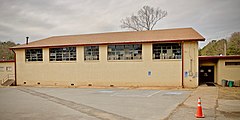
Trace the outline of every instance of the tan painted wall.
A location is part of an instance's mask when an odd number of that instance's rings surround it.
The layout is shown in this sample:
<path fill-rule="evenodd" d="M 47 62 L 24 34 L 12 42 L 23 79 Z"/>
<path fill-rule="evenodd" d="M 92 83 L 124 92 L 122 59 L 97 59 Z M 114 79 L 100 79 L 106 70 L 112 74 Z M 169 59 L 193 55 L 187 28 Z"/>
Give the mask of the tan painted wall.
<path fill-rule="evenodd" d="M 239 65 L 233 66 L 225 66 L 225 62 L 240 62 L 240 59 L 236 60 L 219 60 L 217 64 L 217 72 L 218 70 L 217 74 L 218 78 L 217 76 L 217 83 L 220 84 L 221 84 L 222 79 L 233 80 L 240 80 L 240 67 Z"/>
<path fill-rule="evenodd" d="M 100 61 L 84 61 L 83 46 L 77 46 L 77 61 L 73 62 L 49 62 L 49 49 L 44 47 L 43 51 L 44 57 L 44 62 L 25 62 L 25 49 L 19 49 L 15 50 L 17 55 L 16 57 L 17 63 L 17 84 L 22 86 L 25 81 L 27 85 L 37 85 L 37 81 L 42 85 L 59 85 L 70 86 L 70 84 L 75 84 L 75 86 L 85 86 L 91 84 L 94 86 L 107 86 L 111 85 L 118 86 L 181 86 L 182 76 L 182 60 L 152 60 L 152 43 L 144 43 L 142 46 L 143 51 L 142 60 L 126 61 L 107 61 L 107 45 L 100 45 Z M 184 60 L 186 62 L 185 67 L 188 72 L 189 68 L 189 64 L 187 59 L 192 57 L 193 63 L 192 70 L 194 74 L 198 71 L 197 59 L 197 42 L 188 42 L 184 44 L 184 48 L 186 56 Z M 197 77 L 193 78 L 193 77 L 185 77 L 186 86 L 191 87 L 197 86 Z M 150 70 L 152 74 L 149 76 L 147 75 Z M 192 55 L 195 53 L 196 55 Z"/>
<path fill-rule="evenodd" d="M 197 87 L 198 85 L 198 42 L 191 41 L 189 42 L 185 42 L 184 45 L 184 75 L 183 74 L 184 78 L 184 87 Z"/>
<path fill-rule="evenodd" d="M 6 76 L 7 77 L 14 79 L 14 75 L 15 71 L 14 62 L 0 62 L 0 68 L 4 67 L 2 68 L 4 69 L 0 69 L 0 82 L 1 84 L 6 80 Z M 11 67 L 11 69 L 10 70 L 6 70 L 7 67 Z"/>

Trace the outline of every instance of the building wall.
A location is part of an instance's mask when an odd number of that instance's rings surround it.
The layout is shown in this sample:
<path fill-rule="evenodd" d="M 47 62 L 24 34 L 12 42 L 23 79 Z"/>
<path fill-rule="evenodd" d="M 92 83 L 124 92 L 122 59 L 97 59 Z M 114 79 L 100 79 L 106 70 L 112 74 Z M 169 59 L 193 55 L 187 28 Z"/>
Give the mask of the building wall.
<path fill-rule="evenodd" d="M 184 87 L 197 87 L 198 85 L 198 42 L 194 41 L 190 41 L 192 42 L 186 42 L 183 44 L 184 48 L 183 50 L 184 52 L 183 58 L 184 56 L 184 63 L 183 61 L 184 65 L 184 70 L 183 75 L 184 79 L 183 81 Z"/>
<path fill-rule="evenodd" d="M 17 85 L 24 85 L 24 81 L 28 85 L 37 85 L 38 81 L 42 85 L 57 85 L 70 86 L 72 83 L 76 86 L 85 86 L 91 84 L 94 86 L 107 86 L 111 85 L 118 86 L 182 86 L 182 60 L 165 60 L 152 60 L 152 43 L 143 43 L 142 46 L 142 60 L 108 61 L 107 58 L 107 45 L 99 45 L 100 61 L 84 61 L 84 51 L 83 46 L 77 46 L 77 61 L 72 62 L 62 62 L 54 61 L 56 62 L 49 61 L 49 48 L 43 48 L 43 57 L 44 61 L 40 62 L 25 62 L 25 49 L 19 49 L 15 50 L 16 52 L 17 70 Z M 197 42 L 185 42 L 183 46 L 184 48 L 184 58 L 184 71 L 189 72 L 191 69 L 193 74 L 188 76 L 184 77 L 184 84 L 188 87 L 196 87 L 198 82 L 197 76 L 198 66 L 198 54 L 197 49 L 198 47 Z M 190 70 L 190 65 L 189 58 L 193 59 L 192 60 L 192 66 Z"/>
<path fill-rule="evenodd" d="M 240 65 L 229 66 L 225 66 L 225 62 L 240 62 L 240 59 L 232 60 L 220 59 L 217 64 L 217 71 L 218 69 L 217 76 L 218 76 L 217 79 L 217 83 L 221 85 L 221 83 L 222 79 L 233 80 L 240 80 Z"/>
<path fill-rule="evenodd" d="M 5 80 L 6 82 L 6 78 L 9 78 L 7 77 L 14 79 L 15 71 L 14 62 L 9 62 L 3 61 L 1 62 L 0 63 L 0 81 L 1 85 Z"/>

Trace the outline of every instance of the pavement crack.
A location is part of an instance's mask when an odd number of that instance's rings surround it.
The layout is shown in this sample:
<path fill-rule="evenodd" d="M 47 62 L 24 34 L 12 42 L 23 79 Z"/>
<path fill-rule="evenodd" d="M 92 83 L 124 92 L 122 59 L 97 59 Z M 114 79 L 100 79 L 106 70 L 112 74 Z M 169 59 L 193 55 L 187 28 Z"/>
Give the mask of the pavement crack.
<path fill-rule="evenodd" d="M 26 93 L 31 94 L 31 95 L 40 97 L 50 101 L 67 107 L 80 112 L 83 113 L 88 114 L 86 115 L 92 116 L 98 118 L 102 120 L 130 120 L 132 119 L 122 116 L 112 113 L 105 111 L 100 109 L 94 108 L 93 107 L 71 101 L 63 99 L 53 96 L 43 93 L 35 91 L 30 89 L 24 88 L 16 88 L 19 90 Z"/>
<path fill-rule="evenodd" d="M 216 103 L 214 107 L 214 119 L 216 120 L 217 118 L 217 110 L 218 106 L 219 92 L 219 87 L 217 87 L 216 90 L 217 90 L 217 94 Z"/>
<path fill-rule="evenodd" d="M 187 105 L 184 105 L 184 102 L 190 97 L 192 93 L 189 95 L 188 96 L 183 102 L 179 103 L 175 109 L 171 111 L 171 113 L 165 118 L 162 120 L 168 120 L 172 117 L 170 116 L 173 116 L 175 112 L 177 112 L 178 109 L 180 109 L 180 107 L 185 106 Z"/>

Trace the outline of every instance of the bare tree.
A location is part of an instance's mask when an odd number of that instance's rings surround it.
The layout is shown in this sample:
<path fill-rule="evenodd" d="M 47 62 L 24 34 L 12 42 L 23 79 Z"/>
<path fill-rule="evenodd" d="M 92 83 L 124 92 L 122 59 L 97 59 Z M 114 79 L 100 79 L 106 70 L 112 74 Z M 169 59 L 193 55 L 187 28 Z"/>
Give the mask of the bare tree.
<path fill-rule="evenodd" d="M 167 16 L 167 11 L 164 11 L 158 8 L 155 9 L 155 8 L 148 6 L 143 6 L 143 8 L 142 8 L 138 11 L 137 15 L 134 15 L 134 14 L 131 16 L 121 20 L 122 26 L 121 24 L 121 28 L 123 28 L 132 29 L 137 31 L 148 30 L 152 30 L 154 26 L 155 26 L 158 21 Z"/>

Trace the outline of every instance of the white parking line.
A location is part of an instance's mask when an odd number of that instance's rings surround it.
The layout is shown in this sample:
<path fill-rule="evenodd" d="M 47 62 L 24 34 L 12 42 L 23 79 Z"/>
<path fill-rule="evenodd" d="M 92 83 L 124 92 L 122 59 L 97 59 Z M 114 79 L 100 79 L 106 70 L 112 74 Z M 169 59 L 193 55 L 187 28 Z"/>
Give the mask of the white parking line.
<path fill-rule="evenodd" d="M 111 96 L 126 97 L 150 97 L 154 95 L 159 93 L 160 92 L 162 91 L 158 91 L 151 93 L 146 93 L 147 92 L 153 92 L 151 91 L 146 91 L 144 94 L 144 92 L 131 93 L 132 92 L 127 93 L 129 92 L 122 92 L 124 93 L 120 92 L 117 92 L 110 95 Z"/>
<path fill-rule="evenodd" d="M 181 95 L 183 93 L 181 92 L 169 92 L 165 93 L 165 95 Z"/>
<path fill-rule="evenodd" d="M 162 91 L 158 91 L 156 92 L 155 92 L 147 96 L 148 97 L 150 97 L 161 92 Z"/>
<path fill-rule="evenodd" d="M 115 93 L 110 96 L 112 96 L 125 97 L 145 97 L 147 96 L 139 95 L 134 95 L 128 94 L 130 95 L 124 94 L 126 95 Z"/>
<path fill-rule="evenodd" d="M 102 90 L 97 92 L 101 93 L 113 93 L 115 91 L 105 90 Z"/>

